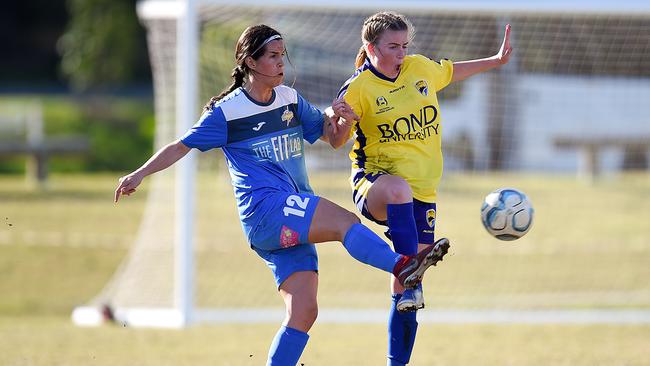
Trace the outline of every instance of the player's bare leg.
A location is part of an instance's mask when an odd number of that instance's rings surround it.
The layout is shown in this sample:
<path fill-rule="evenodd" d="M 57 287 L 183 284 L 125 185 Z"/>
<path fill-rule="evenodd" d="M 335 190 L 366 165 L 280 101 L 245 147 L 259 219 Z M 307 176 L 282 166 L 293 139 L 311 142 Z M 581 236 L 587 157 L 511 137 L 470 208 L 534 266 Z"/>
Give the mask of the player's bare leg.
<path fill-rule="evenodd" d="M 289 276 L 281 285 L 279 289 L 280 294 L 285 302 L 286 314 L 284 325 L 301 331 L 307 333 L 315 322 L 318 314 L 317 294 L 318 286 L 318 274 L 313 271 L 303 271 L 301 272 L 296 272 Z"/>
<path fill-rule="evenodd" d="M 360 223 L 360 219 L 353 213 L 345 209 L 326 199 L 321 197 L 313 217 L 310 228 L 308 240 L 313 243 L 319 243 L 333 241 L 343 242 L 345 235 L 354 224 Z"/>
<path fill-rule="evenodd" d="M 312 271 L 301 271 L 292 273 L 280 286 L 279 291 L 285 303 L 286 311 L 286 316 L 283 324 L 277 332 L 270 347 L 266 364 L 271 366 L 296 365 L 309 339 L 308 332 L 316 319 L 318 310 L 316 299 L 318 280 L 316 272 Z"/>

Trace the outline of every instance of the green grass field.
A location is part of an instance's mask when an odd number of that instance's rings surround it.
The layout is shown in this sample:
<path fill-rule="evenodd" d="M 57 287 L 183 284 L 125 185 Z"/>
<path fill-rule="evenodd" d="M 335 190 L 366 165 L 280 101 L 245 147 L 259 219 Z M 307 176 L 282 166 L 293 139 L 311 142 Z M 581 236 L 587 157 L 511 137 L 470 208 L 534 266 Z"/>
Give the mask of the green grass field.
<path fill-rule="evenodd" d="M 452 239 L 453 249 L 448 258 L 425 279 L 428 312 L 440 308 L 495 309 L 650 309 L 650 174 L 607 176 L 591 185 L 569 176 L 489 175 L 446 175 L 440 191 L 437 232 Z M 148 188 L 114 206 L 111 199 L 118 175 L 54 175 L 46 192 L 35 192 L 25 185 L 22 177 L 0 175 L 0 365 L 261 365 L 277 324 L 198 326 L 183 330 L 132 329 L 109 325 L 97 328 L 77 328 L 69 320 L 71 309 L 97 295 L 127 252 L 139 226 Z M 647 365 L 650 342 L 650 325 L 449 325 L 421 324 L 412 365 Z M 237 220 L 232 193 L 224 176 L 201 177 L 200 183 L 202 216 L 198 217 L 197 293 L 199 305 L 223 307 L 282 307 L 268 270 L 246 245 Z M 338 244 L 321 245 L 319 301 L 321 307 L 387 307 L 388 277 L 352 260 Z M 306 365 L 384 365 L 385 333 L 383 325 L 353 325 L 317 324 L 301 361 Z M 516 242 L 499 242 L 491 238 L 480 225 L 478 212 L 483 196 L 494 188 L 511 185 L 528 193 L 536 209 L 536 221 L 529 235 Z M 352 210 L 345 173 L 313 173 L 311 181 L 316 192 Z M 221 223 L 215 236 L 214 223 Z M 355 277 L 355 286 L 347 285 Z"/>

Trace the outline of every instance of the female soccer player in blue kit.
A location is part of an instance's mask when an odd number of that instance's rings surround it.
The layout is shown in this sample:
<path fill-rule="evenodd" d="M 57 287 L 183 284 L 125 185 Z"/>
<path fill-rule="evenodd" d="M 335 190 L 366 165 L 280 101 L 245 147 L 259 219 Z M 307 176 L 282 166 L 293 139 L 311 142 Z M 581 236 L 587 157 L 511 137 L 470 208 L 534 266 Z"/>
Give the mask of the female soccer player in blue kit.
<path fill-rule="evenodd" d="M 507 63 L 512 51 L 509 40 L 510 26 L 506 26 L 504 39 L 500 50 L 494 57 L 458 62 L 445 61 L 437 62 L 421 55 L 407 55 L 408 46 L 414 35 L 413 25 L 403 15 L 391 12 L 381 12 L 366 18 L 362 31 L 362 45 L 356 60 L 357 71 L 341 88 L 338 97 L 343 97 L 360 119 L 356 121 L 352 131 L 356 136 L 350 155 L 352 162 L 351 183 L 355 205 L 365 217 L 381 225 L 388 226 L 387 236 L 391 238 L 396 252 L 411 256 L 433 244 L 436 214 L 436 190 L 442 174 L 443 162 L 441 143 L 442 124 L 436 92 L 453 82 Z M 388 366 L 402 366 L 409 362 L 417 331 L 416 310 L 425 306 L 421 286 L 406 290 L 393 277 L 392 286 L 393 305 L 390 312 Z"/>
<path fill-rule="evenodd" d="M 328 142 L 335 148 L 341 146 L 349 136 L 351 121 L 356 117 L 344 101 L 338 100 L 323 113 L 308 103 L 293 89 L 283 85 L 285 48 L 281 35 L 269 26 L 257 25 L 246 29 L 237 42 L 235 54 L 237 64 L 232 73 L 233 83 L 220 95 L 211 99 L 197 123 L 182 137 L 159 150 L 143 166 L 120 179 L 115 194 L 115 202 L 122 195 L 131 195 L 146 176 L 169 167 L 194 148 L 204 151 L 214 148 L 222 148 L 231 176 L 243 230 L 252 248 L 266 263 L 273 272 L 277 286 L 286 306 L 286 318 L 270 347 L 267 366 L 295 366 L 308 340 L 308 332 L 317 317 L 317 256 L 314 244 L 338 240 L 355 259 L 395 275 L 403 286 L 411 288 L 418 284 L 427 268 L 442 259 L 448 248 L 444 242 L 419 254 L 411 256 L 397 254 L 379 237 L 363 225 L 355 215 L 324 198 L 314 195 L 308 183 L 304 160 L 303 139 L 313 144 L 319 138 Z"/>

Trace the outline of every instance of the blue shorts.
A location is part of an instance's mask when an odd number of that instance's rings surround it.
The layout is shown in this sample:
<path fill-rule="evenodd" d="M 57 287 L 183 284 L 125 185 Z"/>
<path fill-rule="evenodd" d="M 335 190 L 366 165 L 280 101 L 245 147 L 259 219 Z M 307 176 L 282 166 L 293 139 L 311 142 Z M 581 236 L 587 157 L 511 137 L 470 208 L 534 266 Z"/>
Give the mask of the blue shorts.
<path fill-rule="evenodd" d="M 357 170 L 352 177 L 352 182 L 354 186 L 353 193 L 353 200 L 357 208 L 362 215 L 368 219 L 382 226 L 388 226 L 387 220 L 379 220 L 373 217 L 367 206 L 367 195 L 370 188 L 375 181 L 381 176 L 388 173 L 379 172 L 369 173 L 362 170 Z M 414 198 L 413 201 L 414 205 L 413 212 L 418 233 L 418 242 L 422 244 L 433 244 L 435 240 L 435 231 L 436 203 L 423 202 Z M 385 234 L 390 238 L 390 231 Z"/>
<path fill-rule="evenodd" d="M 320 197 L 314 195 L 284 192 L 280 192 L 264 198 L 260 205 L 261 212 L 267 212 L 250 235 L 250 245 L 272 270 L 278 287 L 293 273 L 303 271 L 318 271 L 318 259 L 315 245 L 308 242 L 308 234 L 315 210 L 318 204 Z"/>
<path fill-rule="evenodd" d="M 255 247 L 252 247 L 264 261 L 273 273 L 277 288 L 279 288 L 284 281 L 295 272 L 310 271 L 318 272 L 318 259 L 316 249 L 314 244 L 302 244 L 290 248 L 274 250 L 272 251 L 259 249 Z"/>

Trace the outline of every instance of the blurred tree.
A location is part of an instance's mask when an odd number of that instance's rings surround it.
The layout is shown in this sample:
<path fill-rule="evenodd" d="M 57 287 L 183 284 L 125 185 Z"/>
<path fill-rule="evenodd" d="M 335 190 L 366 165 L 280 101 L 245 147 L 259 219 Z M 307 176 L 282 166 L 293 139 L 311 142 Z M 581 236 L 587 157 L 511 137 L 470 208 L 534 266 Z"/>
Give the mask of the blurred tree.
<path fill-rule="evenodd" d="M 138 22 L 135 10 L 136 0 L 66 0 L 70 18 L 65 32 L 59 40 L 58 45 L 59 52 L 62 56 L 61 65 L 61 70 L 73 88 L 80 91 L 91 89 L 105 89 L 130 82 L 141 72 L 143 67 L 147 67 L 146 42 L 143 31 Z"/>
<path fill-rule="evenodd" d="M 32 0 L 28 1 L 11 1 L 3 2 L 2 11 L 0 11 L 0 41 L 2 58 L 0 56 L 0 87 L 3 91 L 19 86 L 23 87 L 44 84 L 55 84 L 59 81 L 57 77 L 59 58 L 55 48 L 55 43 L 64 30 L 67 18 L 63 0 Z"/>

